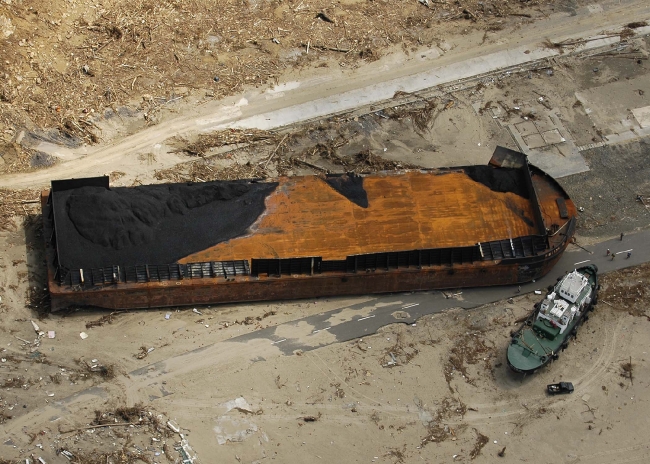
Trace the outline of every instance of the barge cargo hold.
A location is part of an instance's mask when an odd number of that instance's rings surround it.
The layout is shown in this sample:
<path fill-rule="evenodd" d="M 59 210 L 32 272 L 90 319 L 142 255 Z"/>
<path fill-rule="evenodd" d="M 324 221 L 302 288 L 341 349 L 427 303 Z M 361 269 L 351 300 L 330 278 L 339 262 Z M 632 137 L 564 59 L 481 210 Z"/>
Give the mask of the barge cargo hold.
<path fill-rule="evenodd" d="M 577 210 L 557 181 L 528 163 L 525 155 L 498 147 L 488 165 L 354 175 L 283 177 L 272 180 L 223 181 L 111 188 L 106 177 L 52 181 L 51 189 L 43 192 L 42 202 L 51 307 L 53 312 L 70 306 L 92 306 L 113 309 L 126 309 L 284 299 L 515 284 L 540 278 L 554 266 L 574 234 Z"/>

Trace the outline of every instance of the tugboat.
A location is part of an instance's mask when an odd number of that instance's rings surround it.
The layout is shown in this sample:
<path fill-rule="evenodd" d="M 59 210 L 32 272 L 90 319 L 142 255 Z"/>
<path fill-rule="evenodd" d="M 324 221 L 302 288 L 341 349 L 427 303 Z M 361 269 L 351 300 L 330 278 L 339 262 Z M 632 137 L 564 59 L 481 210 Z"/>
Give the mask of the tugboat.
<path fill-rule="evenodd" d="M 559 278 L 555 285 L 549 287 L 549 291 L 542 302 L 535 304 L 535 309 L 520 328 L 512 334 L 512 339 L 507 351 L 507 359 L 509 367 L 516 372 L 529 374 L 544 366 L 553 360 L 558 358 L 558 351 L 566 349 L 570 337 L 575 337 L 578 329 L 582 322 L 588 319 L 587 313 L 592 310 L 597 303 L 598 282 L 597 269 L 596 265 L 589 265 L 577 269 Z"/>

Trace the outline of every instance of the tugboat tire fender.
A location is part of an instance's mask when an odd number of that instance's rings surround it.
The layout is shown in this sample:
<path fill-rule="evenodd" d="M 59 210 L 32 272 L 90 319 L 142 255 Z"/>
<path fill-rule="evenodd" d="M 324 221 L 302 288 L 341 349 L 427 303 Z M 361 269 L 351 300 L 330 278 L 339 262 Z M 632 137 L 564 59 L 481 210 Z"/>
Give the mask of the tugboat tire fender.
<path fill-rule="evenodd" d="M 541 363 L 545 363 L 547 361 L 547 357 L 545 356 L 541 356 L 540 359 Z"/>

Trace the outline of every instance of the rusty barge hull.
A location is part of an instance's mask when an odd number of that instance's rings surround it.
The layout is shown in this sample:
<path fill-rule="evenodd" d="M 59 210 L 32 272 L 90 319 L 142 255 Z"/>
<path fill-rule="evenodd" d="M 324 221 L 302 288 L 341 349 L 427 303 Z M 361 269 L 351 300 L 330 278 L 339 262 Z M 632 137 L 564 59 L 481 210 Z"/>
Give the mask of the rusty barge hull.
<path fill-rule="evenodd" d="M 383 293 L 524 283 L 541 277 L 552 269 L 573 236 L 577 214 L 575 206 L 555 180 L 528 164 L 525 155 L 499 148 L 488 166 L 348 176 L 282 178 L 277 181 L 191 184 L 174 184 L 137 189 L 110 189 L 106 178 L 57 181 L 41 196 L 52 311 L 72 306 L 91 306 L 112 309 L 129 309 Z"/>
<path fill-rule="evenodd" d="M 113 309 L 141 309 L 192 305 L 298 299 L 318 297 L 387 293 L 470 287 L 503 285 L 521 283 L 540 278 L 551 270 L 564 249 L 559 247 L 551 257 L 495 266 L 491 264 L 480 266 L 455 266 L 452 273 L 449 269 L 409 269 L 398 272 L 380 271 L 347 275 L 279 278 L 259 280 L 243 280 L 228 282 L 207 282 L 203 279 L 189 279 L 172 282 L 129 283 L 99 288 L 92 291 L 75 291 L 59 292 L 52 295 L 52 309 L 56 311 L 71 306 L 92 306 Z M 521 267 L 526 267 L 526 279 L 520 279 Z"/>

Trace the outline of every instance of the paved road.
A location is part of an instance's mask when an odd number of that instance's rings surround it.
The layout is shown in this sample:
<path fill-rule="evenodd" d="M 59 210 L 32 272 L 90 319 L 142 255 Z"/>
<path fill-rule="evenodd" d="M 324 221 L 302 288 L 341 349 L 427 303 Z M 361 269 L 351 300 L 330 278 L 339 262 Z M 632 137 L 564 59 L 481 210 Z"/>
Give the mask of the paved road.
<path fill-rule="evenodd" d="M 278 330 L 278 327 L 271 327 L 230 339 L 232 341 L 245 343 L 253 339 L 267 338 L 270 344 L 277 346 L 284 354 L 291 354 L 296 350 L 308 351 L 325 345 L 316 343 L 305 343 L 305 339 L 278 337 L 275 332 L 290 333 L 290 327 L 305 323 L 314 327 L 314 338 L 321 331 L 326 330 L 336 336 L 335 340 L 320 338 L 329 341 L 325 344 L 347 341 L 376 333 L 379 328 L 395 322 L 412 323 L 423 316 L 440 312 L 446 309 L 458 307 L 469 309 L 518 295 L 516 285 L 496 287 L 461 289 L 459 297 L 446 298 L 444 294 L 451 295 L 453 291 L 442 292 L 438 291 L 382 295 L 373 300 L 283 324 L 289 330 Z M 522 285 L 521 294 L 539 290 L 543 291 L 550 285 L 555 283 L 558 276 L 577 267 L 589 264 L 596 264 L 600 272 L 604 273 L 650 261 L 650 231 L 645 231 L 636 234 L 625 236 L 622 241 L 618 239 L 601 242 L 584 250 L 572 244 L 549 274 L 540 280 Z M 331 326 L 329 321 L 337 319 L 336 314 L 348 313 L 345 318 L 347 321 Z M 408 313 L 407 317 L 397 318 L 393 315 L 397 312 Z M 614 260 L 606 255 L 607 249 L 617 254 Z M 349 311 L 355 311 L 360 314 L 350 320 Z M 627 250 L 632 250 L 631 258 L 626 258 Z"/>

